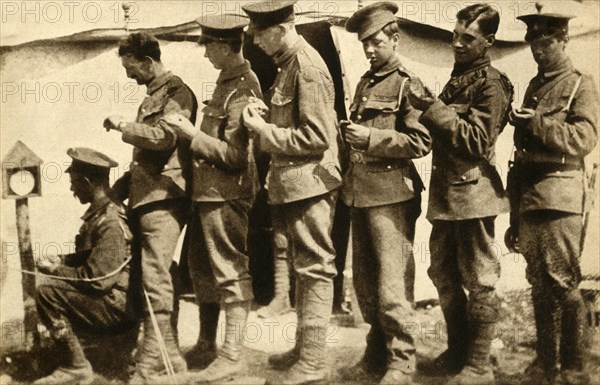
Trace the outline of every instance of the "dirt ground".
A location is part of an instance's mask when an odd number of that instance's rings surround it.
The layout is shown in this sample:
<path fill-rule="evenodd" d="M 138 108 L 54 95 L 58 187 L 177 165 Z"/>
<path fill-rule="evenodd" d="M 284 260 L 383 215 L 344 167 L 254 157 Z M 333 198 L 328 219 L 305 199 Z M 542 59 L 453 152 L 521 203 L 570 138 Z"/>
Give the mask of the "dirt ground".
<path fill-rule="evenodd" d="M 493 361 L 496 367 L 497 385 L 517 385 L 526 366 L 534 357 L 535 329 L 532 323 L 531 308 L 527 290 L 505 294 L 501 321 L 498 325 L 497 338 L 493 345 Z M 249 368 L 248 372 L 228 383 L 234 385 L 246 385 L 263 384 L 266 378 L 276 380 L 280 372 L 270 369 L 267 362 L 268 354 L 284 351 L 292 347 L 295 330 L 295 316 L 293 312 L 271 319 L 259 319 L 252 311 L 246 330 L 245 351 Z M 369 325 L 363 324 L 356 327 L 342 326 L 351 323 L 351 317 L 337 315 L 327 330 L 328 364 L 331 371 L 329 384 L 349 384 L 337 375 L 337 368 L 355 363 L 360 358 L 365 345 L 365 338 Z M 88 341 L 86 351 L 97 373 L 94 385 L 106 384 L 115 385 L 125 382 L 128 358 L 123 356 L 126 338 L 112 336 L 92 344 Z M 440 308 L 433 302 L 424 304 L 416 310 L 416 322 L 410 326 L 417 344 L 418 361 L 428 360 L 445 350 L 445 326 Z M 36 361 L 31 353 L 15 354 L 3 358 L 0 368 L 1 372 L 0 384 L 27 384 L 44 372 L 50 370 L 58 355 L 46 349 Z M 189 302 L 182 302 L 179 323 L 179 337 L 182 350 L 190 349 L 198 336 L 198 318 L 197 307 Z M 589 364 L 589 370 L 595 384 L 600 384 L 600 364 L 599 343 L 600 329 L 591 329 L 588 340 L 591 346 Z M 416 384 L 429 385 L 444 384 L 447 379 L 442 377 L 427 377 L 417 374 Z M 373 380 L 354 384 L 371 385 L 377 383 Z M 218 339 L 222 341 L 222 330 L 219 330 Z M 224 321 L 222 312 L 220 324 Z"/>

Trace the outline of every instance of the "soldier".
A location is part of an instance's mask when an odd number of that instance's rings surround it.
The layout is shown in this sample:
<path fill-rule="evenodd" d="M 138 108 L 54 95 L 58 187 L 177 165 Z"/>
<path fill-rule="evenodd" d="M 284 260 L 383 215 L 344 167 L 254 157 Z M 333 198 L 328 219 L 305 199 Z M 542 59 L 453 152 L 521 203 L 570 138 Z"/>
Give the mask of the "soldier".
<path fill-rule="evenodd" d="M 55 339 L 67 352 L 67 362 L 48 376 L 37 380 L 34 384 L 86 384 L 93 381 L 92 368 L 78 340 L 77 333 L 83 330 L 111 331 L 135 325 L 136 313 L 136 286 L 130 284 L 130 249 L 132 235 L 126 222 L 124 207 L 111 197 L 109 182 L 109 170 L 119 164 L 103 154 L 87 148 L 71 148 L 66 153 L 74 160 L 66 172 L 70 174 L 71 190 L 81 204 L 91 204 L 82 218 L 84 222 L 75 240 L 75 253 L 60 256 L 60 260 L 54 263 L 49 259 L 38 261 L 38 271 L 53 276 L 41 281 L 37 288 L 36 304 L 39 318 Z"/>
<path fill-rule="evenodd" d="M 245 127 L 240 125 L 241 110 L 251 101 L 262 97 L 259 81 L 242 54 L 243 29 L 247 24 L 246 19 L 236 15 L 219 15 L 197 18 L 197 22 L 203 28 L 199 43 L 205 46 L 205 55 L 217 70 L 221 70 L 212 98 L 205 103 L 200 131 L 187 119 L 179 114 L 168 115 L 163 119 L 174 128 L 180 137 L 191 141 L 191 151 L 193 159 L 192 218 L 189 228 L 190 235 L 189 266 L 201 317 L 205 311 L 215 309 L 214 318 L 209 319 L 205 316 L 201 325 L 201 335 L 206 336 L 195 348 L 198 354 L 215 349 L 219 303 L 223 304 L 226 318 L 225 339 L 216 359 L 207 368 L 193 376 L 195 382 L 208 382 L 230 380 L 234 374 L 241 372 L 246 368 L 246 363 L 240 358 L 244 332 L 253 295 L 246 248 L 248 229 L 248 216 L 258 184 L 256 166 L 249 150 L 249 134 Z"/>
<path fill-rule="evenodd" d="M 294 25 L 294 1 L 258 1 L 242 7 L 250 17 L 249 33 L 257 46 L 273 59 L 278 68 L 278 74 L 267 98 L 269 107 L 268 124 L 261 115 L 265 108 L 253 102 L 243 110 L 244 123 L 254 134 L 260 150 L 272 155 L 267 183 L 275 231 L 283 231 L 289 243 L 290 258 L 296 277 L 296 309 L 298 320 L 295 347 L 290 351 L 269 357 L 270 364 L 279 369 L 289 369 L 282 377 L 275 380 L 277 384 L 304 384 L 323 380 L 326 376 L 325 349 L 325 330 L 331 316 L 333 295 L 332 279 L 337 274 L 334 263 L 335 253 L 331 238 L 331 232 L 338 187 L 341 183 L 337 143 L 337 119 L 334 107 L 334 88 L 331 76 L 322 58 L 297 32 Z"/>
<path fill-rule="evenodd" d="M 416 361 L 414 339 L 405 325 L 414 322 L 412 286 L 415 278 L 408 273 L 414 262 L 412 251 L 416 221 L 420 213 L 420 194 L 423 189 L 423 184 L 411 159 L 425 156 L 431 150 L 431 138 L 427 130 L 418 120 L 421 113 L 412 107 L 407 99 L 409 75 L 402 65 L 395 50 L 399 42 L 399 27 L 394 15 L 399 7 L 392 2 L 379 2 L 360 9 L 346 23 L 347 31 L 357 33 L 372 68 L 360 79 L 351 108 L 351 122 L 340 122 L 344 129 L 345 141 L 350 147 L 350 166 L 345 176 L 342 196 L 346 204 L 351 207 L 353 251 L 353 278 L 358 301 L 365 321 L 371 325 L 367 338 L 367 346 L 361 361 L 354 366 L 344 368 L 339 372 L 344 380 L 353 380 L 368 375 L 377 375 L 383 384 L 411 384 Z"/>
<path fill-rule="evenodd" d="M 143 285 L 151 304 L 151 309 L 147 307 L 144 318 L 144 337 L 140 348 L 141 352 L 133 383 L 142 383 L 163 371 L 165 366 L 160 358 L 157 335 L 152 326 L 150 311 L 155 313 L 161 335 L 175 372 L 186 372 L 186 364 L 178 349 L 176 335 L 176 317 L 172 317 L 174 305 L 173 285 L 170 272 L 173 256 L 179 236 L 186 219 L 186 179 L 189 180 L 189 170 L 184 168 L 189 164 L 189 141 L 178 137 L 177 133 L 160 118 L 171 112 L 181 113 L 195 123 L 197 104 L 194 94 L 182 80 L 165 69 L 161 61 L 161 52 L 157 38 L 145 33 L 133 33 L 120 43 L 118 52 L 128 77 L 147 87 L 148 95 L 141 104 L 135 122 L 128 122 L 119 116 L 110 116 L 103 122 L 108 131 L 113 130 L 122 133 L 122 140 L 134 147 L 131 170 L 116 182 L 113 188 L 122 199 L 129 198 L 128 204 L 131 211 L 140 247 Z"/>
<path fill-rule="evenodd" d="M 517 182 L 514 208 L 519 210 L 511 213 L 512 223 L 518 225 L 519 246 L 527 262 L 527 277 L 532 286 L 532 295 L 537 332 L 537 358 L 525 371 L 525 384 L 586 384 L 591 381 L 584 369 L 584 352 L 583 331 L 585 322 L 585 304 L 578 286 L 582 278 L 579 264 L 583 214 L 587 209 L 584 157 L 592 151 L 598 141 L 597 121 L 598 96 L 592 77 L 575 69 L 565 50 L 568 40 L 568 23 L 570 16 L 545 12 L 538 5 L 538 13 L 517 17 L 527 24 L 526 41 L 530 44 L 533 57 L 538 66 L 538 73 L 530 82 L 521 107 L 510 114 L 511 122 L 515 127 L 516 162 L 520 176 Z"/>
<path fill-rule="evenodd" d="M 428 273 L 437 289 L 448 330 L 448 349 L 432 362 L 423 366 L 423 371 L 435 374 L 458 374 L 448 384 L 494 384 L 494 376 L 489 356 L 500 307 L 500 300 L 494 287 L 500 276 L 500 266 L 494 243 L 494 223 L 497 215 L 508 211 L 508 201 L 499 175 L 495 168 L 495 143 L 505 124 L 512 99 L 512 86 L 506 76 L 491 66 L 488 51 L 494 42 L 500 18 L 498 12 L 488 4 L 475 4 L 458 11 L 452 45 L 455 61 L 451 77 L 438 99 L 431 96 L 417 80 L 411 83 L 409 98 L 415 107 L 423 111 L 420 121 L 430 130 L 433 138 L 433 153 L 428 216 L 433 226 L 430 238 L 431 264 Z M 470 293 L 467 299 L 464 288 Z"/>

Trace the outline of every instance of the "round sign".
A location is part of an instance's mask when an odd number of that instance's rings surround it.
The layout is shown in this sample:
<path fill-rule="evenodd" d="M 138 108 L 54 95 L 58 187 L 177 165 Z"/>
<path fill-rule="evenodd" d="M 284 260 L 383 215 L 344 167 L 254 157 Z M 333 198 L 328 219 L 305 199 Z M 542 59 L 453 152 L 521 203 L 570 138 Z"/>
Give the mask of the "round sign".
<path fill-rule="evenodd" d="M 17 172 L 10 176 L 9 185 L 13 192 L 18 195 L 23 196 L 27 195 L 32 192 L 35 186 L 35 177 L 30 171 L 22 170 Z"/>

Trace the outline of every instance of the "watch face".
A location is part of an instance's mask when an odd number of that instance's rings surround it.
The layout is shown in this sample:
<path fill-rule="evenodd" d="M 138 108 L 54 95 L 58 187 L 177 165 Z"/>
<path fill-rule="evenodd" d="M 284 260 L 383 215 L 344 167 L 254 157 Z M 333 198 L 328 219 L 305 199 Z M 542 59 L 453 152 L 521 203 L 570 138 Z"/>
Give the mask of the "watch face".
<path fill-rule="evenodd" d="M 27 195 L 32 192 L 35 186 L 35 177 L 30 171 L 22 170 L 17 172 L 10 176 L 9 183 L 10 188 L 14 193 L 18 195 L 23 196 Z"/>

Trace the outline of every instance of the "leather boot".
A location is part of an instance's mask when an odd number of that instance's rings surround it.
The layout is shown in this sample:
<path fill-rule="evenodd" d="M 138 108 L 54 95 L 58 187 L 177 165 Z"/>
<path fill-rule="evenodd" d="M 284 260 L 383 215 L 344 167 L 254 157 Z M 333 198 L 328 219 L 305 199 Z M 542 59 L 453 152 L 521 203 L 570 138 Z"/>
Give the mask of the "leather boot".
<path fill-rule="evenodd" d="M 166 369 L 160 351 L 157 334 L 149 314 L 144 320 L 144 333 L 136 370 L 129 383 L 132 384 L 148 384 L 163 381 L 166 373 Z M 156 319 L 165 347 L 175 374 L 187 372 L 187 365 L 180 353 L 171 327 L 171 314 L 167 313 L 156 314 Z"/>
<path fill-rule="evenodd" d="M 418 368 L 422 373 L 432 376 L 440 376 L 455 375 L 459 373 L 465 365 L 467 352 L 467 329 L 468 325 L 467 318 L 467 298 L 462 287 L 453 290 L 439 293 L 440 303 L 446 323 L 448 339 L 447 344 L 447 350 L 431 361 L 420 364 Z"/>
<path fill-rule="evenodd" d="M 459 374 L 451 379 L 447 384 L 450 385 L 495 385 L 495 379 L 490 357 L 491 344 L 494 338 L 495 332 L 495 323 L 491 322 L 474 322 L 468 327 L 471 331 L 466 364 Z"/>
<path fill-rule="evenodd" d="M 269 380 L 265 384 L 292 385 L 317 384 L 326 381 L 327 375 L 326 354 L 326 331 L 331 315 L 333 296 L 333 286 L 332 282 L 303 278 L 303 290 L 302 342 L 299 360 L 280 378 Z"/>
<path fill-rule="evenodd" d="M 184 356 L 189 369 L 196 368 L 203 369 L 216 359 L 217 355 L 216 340 L 216 335 L 218 326 L 220 307 L 218 303 L 201 303 L 199 306 L 199 311 L 200 331 L 196 345 L 186 352 Z"/>
<path fill-rule="evenodd" d="M 566 292 L 561 300 L 562 310 L 560 350 L 561 372 L 561 377 L 564 384 L 572 385 L 589 384 L 589 376 L 585 371 L 585 348 L 584 344 L 586 321 L 586 306 L 582 295 L 579 289 L 573 289 Z"/>
<path fill-rule="evenodd" d="M 288 243 L 286 237 L 277 233 L 274 237 L 274 279 L 275 283 L 273 300 L 266 306 L 262 307 L 257 310 L 257 316 L 260 318 L 272 318 L 286 313 L 292 310 L 289 294 L 290 290 L 290 286 L 289 265 L 287 257 L 287 249 Z"/>
<path fill-rule="evenodd" d="M 69 356 L 66 365 L 57 368 L 54 372 L 47 376 L 34 381 L 34 385 L 50 385 L 77 384 L 86 385 L 93 382 L 94 376 L 90 362 L 86 358 L 77 336 L 73 332 L 69 325 L 62 324 L 57 341 L 59 345 L 64 345 L 63 351 L 68 352 Z"/>
<path fill-rule="evenodd" d="M 196 373 L 190 373 L 190 377 L 194 383 L 204 383 L 220 381 L 231 381 L 235 375 L 246 370 L 246 362 L 241 358 L 244 341 L 244 332 L 250 308 L 250 301 L 230 303 L 225 305 L 226 320 L 225 331 L 225 337 L 223 345 L 219 351 L 215 360 L 205 369 Z"/>
<path fill-rule="evenodd" d="M 296 304 L 297 322 L 296 327 L 295 344 L 293 348 L 283 353 L 270 355 L 268 359 L 269 364 L 276 370 L 287 370 L 299 360 L 300 356 L 300 352 L 302 345 L 302 334 L 304 294 L 303 293 L 303 286 L 302 279 L 298 278 L 296 282 L 295 292 Z"/>

